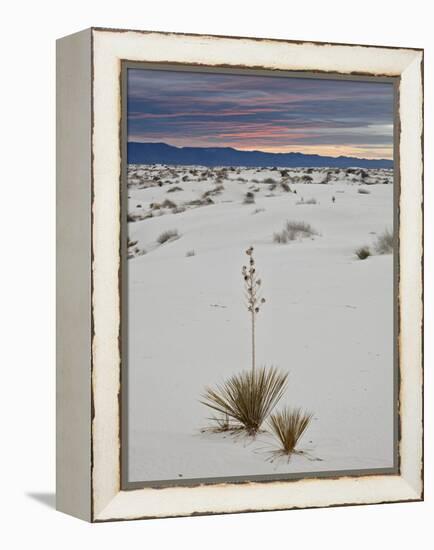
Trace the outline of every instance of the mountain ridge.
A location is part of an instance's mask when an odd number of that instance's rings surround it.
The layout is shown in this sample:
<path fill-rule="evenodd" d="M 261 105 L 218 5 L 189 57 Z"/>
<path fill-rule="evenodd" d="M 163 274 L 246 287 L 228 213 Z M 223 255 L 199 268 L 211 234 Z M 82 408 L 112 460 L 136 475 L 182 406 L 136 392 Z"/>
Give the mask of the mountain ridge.
<path fill-rule="evenodd" d="M 128 164 L 166 164 L 187 165 L 220 166 L 269 167 L 273 166 L 285 168 L 308 167 L 353 168 L 393 168 L 393 161 L 388 159 L 369 159 L 343 156 L 335 157 L 322 156 L 317 154 L 307 154 L 295 152 L 287 153 L 272 153 L 261 151 L 245 151 L 229 147 L 176 147 L 163 142 L 138 142 L 130 141 L 127 145 Z"/>

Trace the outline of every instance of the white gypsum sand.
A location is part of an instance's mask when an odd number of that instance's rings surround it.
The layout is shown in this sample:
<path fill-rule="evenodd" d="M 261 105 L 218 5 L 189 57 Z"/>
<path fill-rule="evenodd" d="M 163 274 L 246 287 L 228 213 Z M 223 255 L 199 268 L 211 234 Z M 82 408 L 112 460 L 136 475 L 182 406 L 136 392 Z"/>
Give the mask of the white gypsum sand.
<path fill-rule="evenodd" d="M 219 168 L 131 165 L 128 172 L 129 220 L 128 303 L 128 364 L 129 482 L 381 468 L 393 467 L 393 255 L 375 255 L 375 238 L 393 224 L 393 173 L 389 170 Z M 294 455 L 288 459 L 270 459 L 276 441 L 264 432 L 254 438 L 200 432 L 209 425 L 212 411 L 199 402 L 206 386 L 219 384 L 226 378 L 251 366 L 250 322 L 244 303 L 241 267 L 245 262 L 245 248 L 255 246 L 255 255 L 267 300 L 256 323 L 256 365 L 272 365 L 289 372 L 288 389 L 277 407 L 301 407 L 315 414 L 298 447 L 309 455 Z M 307 222 L 319 234 L 281 244 L 274 242 L 273 234 L 282 231 L 287 221 Z M 373 255 L 361 261 L 354 250 L 368 244 Z M 253 200 L 245 200 L 246 194 L 253 193 Z M 357 192 L 364 187 L 371 193 Z"/>

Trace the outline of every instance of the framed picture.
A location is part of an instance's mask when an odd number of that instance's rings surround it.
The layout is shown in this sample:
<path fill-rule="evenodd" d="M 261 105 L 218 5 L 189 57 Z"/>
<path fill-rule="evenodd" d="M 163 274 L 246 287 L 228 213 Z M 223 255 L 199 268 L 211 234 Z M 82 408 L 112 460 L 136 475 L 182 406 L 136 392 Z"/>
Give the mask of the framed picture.
<path fill-rule="evenodd" d="M 423 500 L 423 368 L 422 345 L 423 307 L 423 51 L 418 49 L 160 33 L 93 28 L 57 41 L 58 150 L 57 251 L 57 504 L 59 510 L 93 522 Z"/>

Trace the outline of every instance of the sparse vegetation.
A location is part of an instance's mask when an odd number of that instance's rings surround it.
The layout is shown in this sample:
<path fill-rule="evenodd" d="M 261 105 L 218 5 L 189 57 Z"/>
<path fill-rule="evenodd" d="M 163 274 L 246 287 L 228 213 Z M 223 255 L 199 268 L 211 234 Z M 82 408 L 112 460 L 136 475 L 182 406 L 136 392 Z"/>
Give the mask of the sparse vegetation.
<path fill-rule="evenodd" d="M 163 244 L 172 241 L 176 240 L 181 237 L 177 229 L 170 229 L 172 230 L 167 230 L 162 233 L 158 236 L 157 241 L 159 244 Z"/>
<path fill-rule="evenodd" d="M 192 257 L 196 255 L 195 250 L 193 249 L 186 252 L 186 257 Z"/>
<path fill-rule="evenodd" d="M 370 191 L 368 189 L 361 187 L 359 187 L 357 192 L 360 194 L 370 194 Z"/>
<path fill-rule="evenodd" d="M 268 425 L 272 433 L 278 441 L 279 445 L 279 453 L 290 456 L 293 453 L 297 452 L 296 446 L 308 427 L 313 417 L 312 413 L 303 412 L 299 409 L 293 409 L 285 408 L 284 410 L 271 414 Z"/>
<path fill-rule="evenodd" d="M 178 214 L 186 211 L 186 208 L 184 206 L 180 205 L 181 206 L 177 206 L 171 210 L 173 214 Z"/>
<path fill-rule="evenodd" d="M 394 240 L 393 233 L 389 229 L 385 229 L 384 232 L 377 237 L 374 247 L 376 252 L 381 255 L 385 254 L 389 254 L 393 253 L 394 245 Z"/>
<path fill-rule="evenodd" d="M 254 215 L 265 211 L 265 209 L 263 208 L 257 208 L 251 213 Z"/>
<path fill-rule="evenodd" d="M 255 371 L 244 371 L 231 377 L 215 389 L 207 388 L 201 402 L 208 407 L 221 414 L 230 418 L 236 423 L 233 428 L 242 428 L 251 436 L 256 435 L 266 419 L 282 397 L 287 385 L 287 374 L 283 374 L 273 367 L 268 368 L 260 368 Z M 230 425 L 227 421 L 228 430 Z"/>
<path fill-rule="evenodd" d="M 361 246 L 355 250 L 355 255 L 361 260 L 363 260 L 371 256 L 371 252 L 369 247 L 367 246 Z"/>
<path fill-rule="evenodd" d="M 245 194 L 245 195 L 243 203 L 246 204 L 254 204 L 255 202 L 255 197 L 253 192 L 249 191 Z"/>
<path fill-rule="evenodd" d="M 179 186 L 174 186 L 170 188 L 167 191 L 167 193 L 170 193 L 179 191 L 183 191 L 183 188 Z"/>
<path fill-rule="evenodd" d="M 306 200 L 302 199 L 296 202 L 296 205 L 315 205 L 317 204 L 317 200 L 314 198 L 310 198 Z"/>
<path fill-rule="evenodd" d="M 305 222 L 291 221 L 287 221 L 283 231 L 274 233 L 273 238 L 273 242 L 281 244 L 285 244 L 298 238 L 308 238 L 319 234 L 317 231 L 313 229 L 311 225 Z"/>

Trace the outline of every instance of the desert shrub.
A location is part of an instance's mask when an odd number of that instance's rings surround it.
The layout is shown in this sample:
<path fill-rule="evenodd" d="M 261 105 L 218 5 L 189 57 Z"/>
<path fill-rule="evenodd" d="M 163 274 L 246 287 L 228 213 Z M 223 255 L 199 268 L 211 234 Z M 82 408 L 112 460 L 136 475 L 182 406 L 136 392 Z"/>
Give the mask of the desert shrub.
<path fill-rule="evenodd" d="M 289 176 L 289 171 L 285 169 L 284 170 L 280 170 L 280 173 L 282 178 L 285 177 Z"/>
<path fill-rule="evenodd" d="M 383 233 L 378 236 L 375 243 L 375 249 L 378 254 L 390 254 L 393 252 L 394 244 L 394 240 L 393 233 L 387 228 Z"/>
<path fill-rule="evenodd" d="M 285 228 L 289 235 L 291 241 L 292 240 L 298 237 L 311 237 L 318 234 L 316 230 L 313 229 L 311 225 L 305 222 L 291 221 L 287 221 Z"/>
<path fill-rule="evenodd" d="M 174 230 L 167 230 L 162 233 L 158 236 L 157 241 L 160 244 L 164 244 L 164 243 L 178 239 L 180 237 L 179 233 L 177 229 L 172 229 Z"/>
<path fill-rule="evenodd" d="M 290 455 L 295 452 L 297 444 L 303 435 L 310 423 L 313 416 L 311 413 L 302 412 L 300 409 L 293 409 L 285 408 L 284 410 L 271 414 L 268 424 L 270 430 L 279 442 L 279 451 L 281 454 Z"/>
<path fill-rule="evenodd" d="M 275 184 L 277 183 L 275 179 L 270 177 L 268 177 L 263 180 L 263 183 L 268 184 Z"/>
<path fill-rule="evenodd" d="M 167 190 L 167 193 L 170 193 L 178 191 L 183 191 L 183 188 L 179 186 L 175 186 L 170 188 Z"/>
<path fill-rule="evenodd" d="M 355 250 L 355 255 L 361 260 L 363 260 L 369 257 L 371 254 L 370 248 L 367 246 L 361 246 Z"/>
<path fill-rule="evenodd" d="M 254 204 L 255 202 L 255 198 L 254 193 L 249 191 L 249 192 L 246 193 L 244 199 L 244 204 Z"/>
<path fill-rule="evenodd" d="M 263 367 L 252 371 L 244 371 L 231 377 L 220 385 L 216 389 L 206 388 L 201 403 L 221 414 L 226 415 L 249 434 L 254 436 L 260 429 L 262 425 L 282 396 L 286 388 L 288 374 L 279 372 L 275 367 Z"/>
<path fill-rule="evenodd" d="M 192 250 L 187 251 L 186 253 L 186 257 L 192 257 L 196 255 L 195 250 L 192 249 Z"/>
<path fill-rule="evenodd" d="M 209 196 L 205 196 L 207 197 L 196 199 L 194 199 L 185 204 L 189 205 L 187 206 L 202 206 L 207 205 L 214 204 L 214 201 Z"/>
<path fill-rule="evenodd" d="M 165 199 L 161 205 L 161 207 L 166 208 L 170 208 L 172 209 L 176 207 L 177 206 L 175 202 L 170 200 L 171 199 Z"/>
<path fill-rule="evenodd" d="M 286 244 L 288 241 L 288 235 L 285 229 L 280 232 L 275 232 L 273 235 L 273 240 L 275 243 L 282 244 Z"/>
<path fill-rule="evenodd" d="M 273 237 L 273 241 L 280 244 L 285 244 L 289 241 L 294 240 L 298 238 L 305 238 L 312 237 L 319 234 L 317 231 L 313 229 L 311 225 L 305 222 L 291 221 L 287 221 L 284 229 L 280 232 L 274 233 Z"/>
<path fill-rule="evenodd" d="M 296 205 L 315 205 L 317 204 L 317 200 L 314 198 L 312 198 L 305 200 L 302 198 L 301 200 L 296 202 Z"/>
<path fill-rule="evenodd" d="M 204 192 L 202 195 L 202 199 L 204 199 L 208 197 L 218 195 L 222 193 L 224 189 L 224 186 L 222 185 L 216 185 L 214 188 Z"/>
<path fill-rule="evenodd" d="M 172 213 L 175 214 L 181 213 L 186 211 L 186 209 L 185 207 L 180 205 L 181 206 L 176 206 L 176 207 L 172 209 Z"/>
<path fill-rule="evenodd" d="M 362 187 L 359 187 L 357 192 L 360 194 L 370 194 L 370 191 L 369 190 Z"/>
<path fill-rule="evenodd" d="M 301 179 L 302 179 L 303 182 L 309 183 L 313 181 L 313 179 L 310 175 L 304 174 L 306 175 L 303 175 Z"/>

